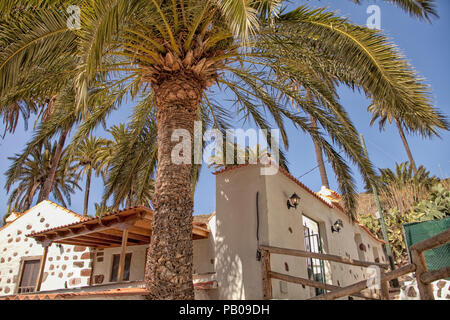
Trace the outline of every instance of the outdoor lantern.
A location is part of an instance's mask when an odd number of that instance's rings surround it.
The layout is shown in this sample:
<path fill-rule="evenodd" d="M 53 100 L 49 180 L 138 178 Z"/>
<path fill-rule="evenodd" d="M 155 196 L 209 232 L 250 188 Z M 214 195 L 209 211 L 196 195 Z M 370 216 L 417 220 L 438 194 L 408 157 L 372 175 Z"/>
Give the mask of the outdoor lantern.
<path fill-rule="evenodd" d="M 339 232 L 343 227 L 343 223 L 341 219 L 338 219 L 331 227 L 332 233 L 337 232 Z"/>
<path fill-rule="evenodd" d="M 288 209 L 292 208 L 297 208 L 298 204 L 299 204 L 300 198 L 295 192 L 287 201 L 287 205 Z"/>

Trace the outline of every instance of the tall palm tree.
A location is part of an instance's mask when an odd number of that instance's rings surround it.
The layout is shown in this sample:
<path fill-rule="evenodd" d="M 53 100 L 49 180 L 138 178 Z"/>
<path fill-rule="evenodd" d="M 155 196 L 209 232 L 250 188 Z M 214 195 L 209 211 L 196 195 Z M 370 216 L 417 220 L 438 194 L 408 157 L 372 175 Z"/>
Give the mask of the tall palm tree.
<path fill-rule="evenodd" d="M 30 208 L 33 204 L 36 195 L 44 188 L 45 182 L 52 169 L 53 158 L 57 147 L 56 143 L 51 144 L 49 141 L 45 141 L 42 146 L 40 146 L 31 153 L 22 167 L 18 176 L 13 166 L 5 173 L 7 177 L 7 181 L 5 186 L 8 193 L 11 192 L 8 202 L 10 211 L 18 211 L 22 212 Z M 55 182 L 51 191 L 54 199 L 65 206 L 70 205 L 70 195 L 74 193 L 79 187 L 77 183 L 76 171 L 75 167 L 68 164 L 66 160 L 63 160 L 58 167 L 55 177 Z M 9 160 L 15 160 L 15 157 L 10 157 Z M 15 185 L 15 189 L 11 190 Z"/>
<path fill-rule="evenodd" d="M 109 140 L 98 137 L 95 137 L 91 135 L 80 144 L 76 149 L 71 160 L 75 163 L 81 177 L 85 176 L 86 180 L 85 189 L 84 208 L 83 212 L 84 216 L 88 216 L 89 197 L 91 181 L 93 170 L 97 176 L 101 174 L 106 167 L 106 161 L 109 154 L 108 144 Z"/>
<path fill-rule="evenodd" d="M 354 127 L 332 91 L 303 72 L 302 66 L 308 66 L 339 83 L 364 90 L 377 104 L 380 110 L 397 109 L 436 118 L 427 96 L 428 90 L 391 43 L 379 32 L 356 25 L 328 11 L 301 6 L 293 10 L 278 10 L 285 1 L 277 0 L 145 0 L 96 0 L 79 2 L 82 13 L 82 27 L 79 31 L 67 30 L 59 19 L 50 20 L 48 16 L 61 14 L 64 1 L 52 1 L 58 5 L 18 17 L 20 24 L 35 29 L 35 21 L 47 21 L 39 26 L 39 35 L 33 33 L 23 41 L 8 38 L 7 48 L 0 55 L 0 94 L 16 80 L 6 76 L 32 66 L 36 60 L 47 61 L 57 52 L 73 44 L 68 39 L 76 34 L 78 66 L 75 78 L 76 105 L 82 114 L 88 115 L 89 88 L 101 79 L 112 95 L 128 96 L 141 100 L 134 114 L 140 112 L 155 119 L 157 135 L 157 165 L 155 189 L 152 203 L 154 207 L 153 229 L 145 280 L 153 299 L 190 299 L 194 297 L 192 279 L 192 224 L 193 201 L 191 183 L 193 168 L 191 164 L 175 165 L 170 158 L 175 143 L 171 139 L 174 129 L 185 129 L 192 137 L 194 130 L 194 121 L 207 114 L 220 129 L 226 129 L 220 119 L 220 109 L 210 101 L 208 88 L 220 89 L 227 88 L 235 100 L 236 112 L 262 129 L 268 129 L 273 125 L 279 128 L 285 149 L 289 144 L 285 128 L 286 120 L 314 137 L 330 161 L 336 173 L 349 215 L 354 211 L 354 183 L 348 166 L 318 130 L 312 129 L 307 118 L 287 108 L 286 103 L 292 99 L 308 114 L 312 116 L 337 145 L 357 164 L 364 177 L 373 177 L 373 171 L 369 161 L 364 156 Z M 98 106 L 80 126 L 74 137 L 71 148 L 85 138 L 118 105 Z M 388 0 L 416 16 L 427 19 L 435 13 L 432 0 Z M 313 104 L 287 83 L 279 81 L 280 77 L 291 79 L 311 91 L 321 104 Z"/>
<path fill-rule="evenodd" d="M 57 107 L 57 104 L 66 103 L 70 94 L 70 85 L 72 77 L 69 71 L 75 68 L 73 53 L 74 45 L 65 47 L 54 55 L 54 60 L 50 63 L 44 60 L 37 60 L 25 70 L 14 75 L 9 73 L 6 79 L 8 85 L 3 88 L 0 100 L 0 116 L 3 116 L 3 121 L 5 125 L 5 132 L 13 133 L 17 125 L 18 117 L 22 115 L 26 126 L 31 113 L 38 114 L 38 118 L 44 123 L 49 120 Z M 18 1 L 7 1 L 2 4 L 0 19 L 0 47 L 14 50 L 9 44 L 9 40 L 21 38 L 25 43 L 28 32 L 34 32 L 27 28 L 26 24 L 15 24 L 14 20 L 21 16 L 21 10 L 28 10 L 34 13 L 44 1 L 32 1 L 26 4 Z M 54 134 L 59 133 L 58 143 L 56 148 L 51 170 L 39 195 L 39 200 L 48 199 L 55 181 L 56 173 L 71 125 L 70 124 L 59 128 Z M 28 153 L 20 158 L 22 162 L 17 164 L 16 169 L 19 169 L 32 149 L 41 144 L 42 140 L 29 148 Z M 15 58 L 27 60 L 26 56 L 19 55 Z M 35 48 L 38 52 L 46 48 Z M 42 21 L 35 21 L 35 23 L 45 23 Z M 34 34 L 30 37 L 35 37 L 39 34 Z M 68 42 L 73 42 L 74 38 Z"/>

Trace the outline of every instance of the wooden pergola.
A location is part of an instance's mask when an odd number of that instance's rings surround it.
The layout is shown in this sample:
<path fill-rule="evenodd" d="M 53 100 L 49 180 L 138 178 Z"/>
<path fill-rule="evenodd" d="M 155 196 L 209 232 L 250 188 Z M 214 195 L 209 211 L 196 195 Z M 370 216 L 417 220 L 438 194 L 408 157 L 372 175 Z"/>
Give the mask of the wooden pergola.
<path fill-rule="evenodd" d="M 126 251 L 128 246 L 141 245 L 149 244 L 152 233 L 152 226 L 153 212 L 150 208 L 141 206 L 137 206 L 126 209 L 110 213 L 100 217 L 87 218 L 82 221 L 34 233 L 27 235 L 43 245 L 44 251 L 42 258 L 35 291 L 40 291 L 43 273 L 49 246 L 53 243 L 83 246 L 98 249 L 121 247 L 120 259 L 118 276 L 119 281 L 123 281 L 124 268 Z M 208 238 L 209 230 L 202 225 L 195 223 L 193 225 L 193 240 Z"/>

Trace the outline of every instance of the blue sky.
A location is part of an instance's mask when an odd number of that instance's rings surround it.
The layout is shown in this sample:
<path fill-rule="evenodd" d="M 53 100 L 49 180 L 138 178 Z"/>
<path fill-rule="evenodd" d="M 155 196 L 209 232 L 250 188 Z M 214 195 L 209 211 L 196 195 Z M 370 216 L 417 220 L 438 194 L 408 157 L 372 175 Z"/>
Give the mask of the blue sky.
<path fill-rule="evenodd" d="M 398 9 L 381 1 L 365 1 L 359 6 L 343 0 L 331 0 L 311 1 L 291 1 L 293 6 L 307 2 L 312 6 L 327 6 L 359 24 L 365 24 L 368 17 L 366 10 L 369 5 L 376 4 L 381 7 L 381 26 L 384 31 L 401 49 L 421 76 L 425 77 L 432 88 L 435 105 L 448 116 L 449 114 L 450 95 L 449 80 L 450 62 L 449 58 L 450 42 L 448 35 L 450 28 L 450 2 L 446 0 L 437 0 L 440 19 L 434 20 L 432 25 L 410 17 Z M 370 115 L 366 110 L 370 102 L 362 95 L 343 87 L 339 92 L 342 104 L 348 111 L 357 129 L 364 135 L 371 160 L 377 168 L 395 167 L 395 162 L 408 161 L 401 140 L 394 126 L 388 126 L 386 131 L 380 133 L 377 125 L 369 127 Z M 422 164 L 435 175 L 442 177 L 450 177 L 450 133 L 444 132 L 441 139 L 436 138 L 424 140 L 416 136 L 407 136 L 417 164 Z M 296 177 L 302 176 L 300 180 L 314 190 L 319 190 L 321 185 L 318 169 L 304 176 L 306 172 L 317 166 L 312 142 L 310 137 L 290 127 L 288 131 L 291 146 L 287 153 L 291 173 Z M 29 122 L 30 128 L 27 132 L 23 128 L 23 122 L 20 122 L 14 135 L 7 135 L 0 143 L 0 186 L 4 187 L 5 179 L 3 173 L 8 169 L 10 162 L 7 158 L 21 151 L 31 136 L 34 119 Z M 215 177 L 205 166 L 201 174 L 195 197 L 194 214 L 214 212 L 215 208 Z M 103 190 L 101 179 L 94 179 L 91 191 L 89 212 L 94 213 L 94 202 L 100 202 Z M 115 124 L 126 121 L 134 103 L 127 103 L 109 119 L 108 124 Z M 83 210 L 83 191 L 72 195 L 72 203 L 69 208 L 81 214 Z M 8 197 L 5 190 L 0 188 L 0 218 L 6 210 Z M 327 166 L 331 187 L 337 190 L 337 184 L 333 171 Z M 359 191 L 364 190 L 360 175 L 354 169 L 354 175 Z M 227 96 L 220 93 L 217 100 L 227 106 Z M 101 128 L 95 134 L 106 136 Z M 84 187 L 84 180 L 79 184 Z"/>

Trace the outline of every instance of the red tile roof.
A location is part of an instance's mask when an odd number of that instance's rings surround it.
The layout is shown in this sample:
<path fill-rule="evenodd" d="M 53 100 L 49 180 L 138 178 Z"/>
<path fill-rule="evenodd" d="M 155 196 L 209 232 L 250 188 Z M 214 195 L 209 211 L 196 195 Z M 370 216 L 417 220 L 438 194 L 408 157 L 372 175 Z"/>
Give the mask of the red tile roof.
<path fill-rule="evenodd" d="M 122 296 L 143 296 L 148 295 L 148 291 L 144 288 L 117 288 L 113 289 L 98 291 L 82 291 L 78 292 L 58 293 L 45 294 L 45 293 L 30 294 L 12 295 L 13 296 L 0 297 L 0 300 L 58 300 L 75 298 L 80 297 L 97 297 L 101 296 L 105 297 Z"/>
<path fill-rule="evenodd" d="M 312 195 L 328 207 L 331 208 L 336 208 L 345 213 L 345 209 L 337 203 L 335 202 L 332 204 L 329 203 L 321 197 L 315 192 L 310 189 L 305 185 L 297 179 L 291 175 L 288 171 L 281 167 L 278 167 L 279 171 L 288 178 L 306 191 Z M 252 165 L 248 163 L 246 164 L 237 165 L 222 169 L 217 171 L 212 174 L 217 175 L 227 172 Z M 383 240 L 378 239 L 371 231 L 364 226 L 360 224 L 356 219 L 355 221 L 358 225 L 374 239 L 379 242 L 385 244 Z"/>
<path fill-rule="evenodd" d="M 106 297 L 129 296 L 145 296 L 149 295 L 149 291 L 143 287 L 133 287 L 131 288 L 117 288 L 105 290 L 93 291 L 87 291 L 52 293 L 44 293 L 22 294 L 12 295 L 8 296 L 0 297 L 0 300 L 54 300 L 73 299 L 89 297 Z M 217 281 L 213 280 L 213 281 L 200 282 L 194 283 L 194 290 L 208 290 L 213 289 L 217 287 Z"/>
<path fill-rule="evenodd" d="M 0 226 L 0 231 L 4 229 L 28 213 L 34 208 L 43 202 L 47 202 L 52 205 L 70 214 L 79 219 L 78 223 L 87 219 L 83 216 L 78 214 L 73 211 L 66 208 L 60 205 L 49 200 L 44 200 L 42 201 L 31 208 L 22 213 L 16 212 L 15 213 L 17 216 L 17 218 L 11 222 L 7 223 L 1 227 Z"/>
<path fill-rule="evenodd" d="M 33 236 L 50 231 L 68 227 L 76 225 L 81 223 L 97 220 L 101 217 L 83 217 L 83 220 L 76 222 L 47 229 L 29 234 L 25 235 L 28 236 Z M 118 214 L 135 209 L 141 209 L 145 211 L 148 211 L 153 212 L 150 208 L 142 206 L 135 206 L 127 208 L 120 210 L 114 211 L 103 215 L 102 218 L 105 217 L 114 215 Z"/>

